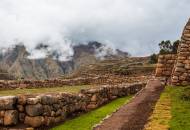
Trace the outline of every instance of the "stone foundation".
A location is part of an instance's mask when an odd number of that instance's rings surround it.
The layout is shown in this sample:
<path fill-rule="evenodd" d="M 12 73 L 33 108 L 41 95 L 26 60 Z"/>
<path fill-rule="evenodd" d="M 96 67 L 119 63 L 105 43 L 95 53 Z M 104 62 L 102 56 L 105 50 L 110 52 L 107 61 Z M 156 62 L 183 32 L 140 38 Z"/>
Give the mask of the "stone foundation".
<path fill-rule="evenodd" d="M 0 124 L 2 127 L 9 126 L 14 126 L 18 124 L 23 124 L 29 127 L 35 127 L 33 128 L 44 126 L 49 126 L 63 121 L 67 119 L 71 115 L 78 112 L 86 112 L 99 107 L 119 97 L 128 96 L 126 95 L 134 94 L 141 90 L 145 85 L 144 83 L 136 83 L 138 84 L 125 85 L 121 85 L 103 86 L 99 88 L 95 89 L 91 89 L 83 90 L 78 94 L 58 93 L 51 94 L 31 95 L 10 96 L 0 97 Z"/>
<path fill-rule="evenodd" d="M 177 56 L 178 55 L 172 54 L 169 54 L 165 55 L 159 55 L 158 60 L 156 71 L 156 77 L 171 77 L 173 69 Z"/>

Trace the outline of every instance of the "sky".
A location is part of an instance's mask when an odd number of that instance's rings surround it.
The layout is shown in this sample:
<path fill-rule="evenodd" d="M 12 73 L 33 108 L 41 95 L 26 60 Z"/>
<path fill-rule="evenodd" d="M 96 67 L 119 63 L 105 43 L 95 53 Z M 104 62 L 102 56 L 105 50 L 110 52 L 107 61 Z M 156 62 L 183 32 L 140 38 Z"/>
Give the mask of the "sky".
<path fill-rule="evenodd" d="M 46 52 L 38 52 L 34 49 L 36 45 L 42 42 L 48 44 L 50 47 L 50 51 L 56 50 L 63 56 L 63 60 L 69 55 L 73 55 L 72 46 L 81 43 L 86 43 L 89 41 L 100 41 L 108 46 L 126 51 L 135 56 L 145 56 L 158 51 L 158 43 L 163 40 L 175 40 L 180 39 L 183 28 L 190 16 L 190 0 L 115 0 L 0 0 L 0 47 L 6 48 L 12 46 L 16 43 L 22 42 L 27 48 L 27 50 L 31 52 L 33 58 L 43 57 Z"/>

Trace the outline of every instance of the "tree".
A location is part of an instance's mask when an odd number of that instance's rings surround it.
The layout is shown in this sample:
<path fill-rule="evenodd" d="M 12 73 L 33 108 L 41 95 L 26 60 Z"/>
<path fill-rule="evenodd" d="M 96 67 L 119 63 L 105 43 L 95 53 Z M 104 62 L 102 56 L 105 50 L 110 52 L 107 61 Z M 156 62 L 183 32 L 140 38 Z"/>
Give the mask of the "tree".
<path fill-rule="evenodd" d="M 176 40 L 173 44 L 172 52 L 175 54 L 177 54 L 177 50 L 180 42 L 180 40 Z"/>
<path fill-rule="evenodd" d="M 177 53 L 177 49 L 180 42 L 179 40 L 173 42 L 173 43 L 169 40 L 165 40 L 167 41 L 161 41 L 163 42 L 159 43 L 160 50 L 160 54 L 176 54 Z"/>
<path fill-rule="evenodd" d="M 172 45 L 170 40 L 166 40 L 168 41 L 163 41 L 160 43 L 159 44 L 160 50 L 160 54 L 167 54 L 171 52 L 172 50 Z"/>
<path fill-rule="evenodd" d="M 158 59 L 158 55 L 154 53 L 154 55 L 153 53 L 150 57 L 149 63 L 152 64 L 156 64 Z"/>

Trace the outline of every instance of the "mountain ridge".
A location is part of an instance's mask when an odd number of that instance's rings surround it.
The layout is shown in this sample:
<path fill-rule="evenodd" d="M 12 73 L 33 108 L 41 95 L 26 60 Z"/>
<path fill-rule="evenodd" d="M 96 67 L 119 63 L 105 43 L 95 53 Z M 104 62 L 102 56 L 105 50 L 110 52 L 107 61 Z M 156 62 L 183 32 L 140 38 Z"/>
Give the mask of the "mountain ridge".
<path fill-rule="evenodd" d="M 33 79 L 37 80 L 50 79 L 58 78 L 63 75 L 68 74 L 80 67 L 82 64 L 83 66 L 94 63 L 98 61 L 100 57 L 97 57 L 97 54 L 102 52 L 106 50 L 103 50 L 104 44 L 97 42 L 90 42 L 87 44 L 81 44 L 74 46 L 73 47 L 74 55 L 73 55 L 71 60 L 65 61 L 60 61 L 56 59 L 54 59 L 51 55 L 45 58 L 36 59 L 32 59 L 26 58 L 31 54 L 25 49 L 27 48 L 23 45 L 17 45 L 3 54 L 0 55 L 0 66 L 1 70 L 5 71 L 9 75 L 11 75 L 11 77 L 15 77 L 15 79 Z M 123 52 L 119 50 L 115 50 L 119 53 L 112 53 L 104 55 L 103 57 L 107 59 L 107 58 L 116 57 L 127 57 L 129 56 L 127 52 Z M 49 46 L 41 44 L 37 49 L 45 48 Z M 108 49 L 112 50 L 112 47 Z M 97 52 L 97 50 L 99 51 L 101 52 Z"/>

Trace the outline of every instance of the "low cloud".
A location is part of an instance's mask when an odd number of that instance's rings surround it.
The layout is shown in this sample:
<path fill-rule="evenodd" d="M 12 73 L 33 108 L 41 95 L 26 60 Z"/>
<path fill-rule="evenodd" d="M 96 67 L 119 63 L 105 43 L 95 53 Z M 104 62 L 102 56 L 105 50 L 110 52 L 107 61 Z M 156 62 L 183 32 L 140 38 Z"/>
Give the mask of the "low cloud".
<path fill-rule="evenodd" d="M 126 51 L 127 51 L 133 55 L 142 56 L 158 51 L 158 43 L 162 40 L 168 39 L 173 40 L 179 39 L 183 28 L 190 15 L 190 0 L 161 0 L 157 1 L 149 0 L 94 0 L 1 0 L 0 5 L 0 47 L 8 47 L 13 45 L 18 42 L 22 42 L 32 54 L 30 58 L 43 57 L 47 55 L 46 52 L 35 52 L 35 47 L 40 43 L 45 43 L 50 46 L 49 51 L 53 51 L 57 50 L 62 56 L 62 60 L 64 60 L 68 57 L 73 54 L 71 46 L 80 43 L 87 43 L 87 41 L 98 41 L 104 43 L 108 46 Z"/>

